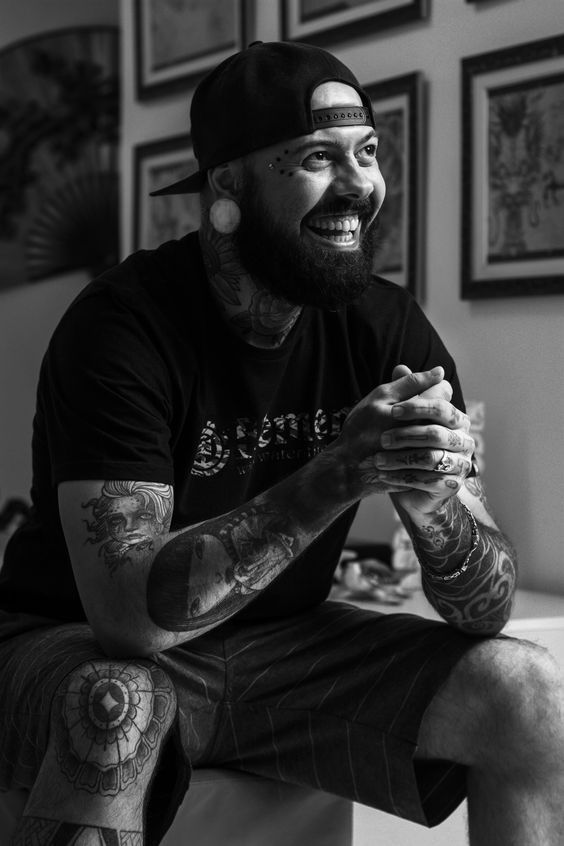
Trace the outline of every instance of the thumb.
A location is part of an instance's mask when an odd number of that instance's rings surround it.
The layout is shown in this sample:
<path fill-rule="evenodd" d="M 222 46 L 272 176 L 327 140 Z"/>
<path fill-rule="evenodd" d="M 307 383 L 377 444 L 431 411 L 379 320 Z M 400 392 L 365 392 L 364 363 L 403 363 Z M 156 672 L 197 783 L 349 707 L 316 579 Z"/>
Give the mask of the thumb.
<path fill-rule="evenodd" d="M 392 374 L 392 380 L 395 380 L 412 373 L 411 369 L 405 365 L 399 364 L 394 367 Z"/>
<path fill-rule="evenodd" d="M 430 388 L 437 385 L 443 381 L 444 377 L 444 370 L 442 366 L 439 366 L 427 371 L 412 373 L 410 369 L 404 365 L 399 365 L 394 369 L 394 373 L 404 373 L 385 386 L 390 394 L 393 402 L 400 402 L 421 395 Z"/>
<path fill-rule="evenodd" d="M 453 391 L 450 383 L 443 379 L 440 383 L 433 385 L 422 392 L 420 396 L 424 398 L 440 398 L 445 399 L 449 402 L 452 397 Z M 392 380 L 395 380 L 412 373 L 409 367 L 400 363 L 394 367 L 392 374 Z"/>
<path fill-rule="evenodd" d="M 423 398 L 440 398 L 449 401 L 452 399 L 453 391 L 452 387 L 448 381 L 444 380 L 439 383 L 432 386 L 424 391 L 419 395 Z"/>

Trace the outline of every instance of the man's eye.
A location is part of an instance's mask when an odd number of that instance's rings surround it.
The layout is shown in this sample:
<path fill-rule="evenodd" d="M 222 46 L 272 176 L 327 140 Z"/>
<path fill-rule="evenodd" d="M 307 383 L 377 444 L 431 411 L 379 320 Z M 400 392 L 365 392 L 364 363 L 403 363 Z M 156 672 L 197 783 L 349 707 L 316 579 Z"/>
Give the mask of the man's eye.
<path fill-rule="evenodd" d="M 361 164 L 372 164 L 376 161 L 377 144 L 373 143 L 365 146 L 357 154 L 357 158 Z"/>
<path fill-rule="evenodd" d="M 309 154 L 304 160 L 303 164 L 306 168 L 315 169 L 319 169 L 325 167 L 330 161 L 330 157 L 327 151 L 320 150 Z"/>

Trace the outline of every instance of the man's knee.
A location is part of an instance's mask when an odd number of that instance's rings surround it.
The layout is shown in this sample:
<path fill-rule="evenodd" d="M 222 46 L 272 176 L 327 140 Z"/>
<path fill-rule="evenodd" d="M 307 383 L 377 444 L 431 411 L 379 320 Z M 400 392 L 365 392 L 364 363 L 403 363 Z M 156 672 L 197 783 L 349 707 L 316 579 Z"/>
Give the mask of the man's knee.
<path fill-rule="evenodd" d="M 548 651 L 530 642 L 510 639 L 494 641 L 484 644 L 484 662 L 483 679 L 486 708 L 486 726 L 484 750 L 491 750 L 491 763 L 498 761 L 514 772 L 520 767 L 530 770 L 535 768 L 537 761 L 547 774 L 552 763 L 561 769 L 564 749 L 564 680 L 562 672 Z"/>
<path fill-rule="evenodd" d="M 526 641 L 498 638 L 480 642 L 459 662 L 441 691 L 429 708 L 422 725 L 422 757 L 446 757 L 471 766 L 503 769 L 513 774 L 521 766 L 531 767 L 531 757 L 536 756 L 548 767 L 552 758 L 557 766 L 561 766 L 564 743 L 564 684 L 561 670 L 546 650 Z"/>
<path fill-rule="evenodd" d="M 66 678 L 55 695 L 51 711 L 50 750 L 56 754 L 60 770 L 75 787 L 94 793 L 113 796 L 142 780 L 149 778 L 156 764 L 162 743 L 172 723 L 176 710 L 176 695 L 172 684 L 164 672 L 152 662 L 140 659 L 132 663 L 107 659 L 100 659 L 80 665 Z"/>

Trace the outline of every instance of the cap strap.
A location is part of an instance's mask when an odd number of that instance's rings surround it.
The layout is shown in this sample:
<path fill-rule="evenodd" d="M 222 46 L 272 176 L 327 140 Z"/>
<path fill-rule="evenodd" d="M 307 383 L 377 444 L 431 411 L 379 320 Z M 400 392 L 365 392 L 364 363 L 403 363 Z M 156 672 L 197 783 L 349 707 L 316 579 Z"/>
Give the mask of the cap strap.
<path fill-rule="evenodd" d="M 312 110 L 312 114 L 314 127 L 318 128 L 322 126 L 335 126 L 372 124 L 372 118 L 369 109 L 363 106 L 353 105 L 349 106 L 344 106 Z"/>

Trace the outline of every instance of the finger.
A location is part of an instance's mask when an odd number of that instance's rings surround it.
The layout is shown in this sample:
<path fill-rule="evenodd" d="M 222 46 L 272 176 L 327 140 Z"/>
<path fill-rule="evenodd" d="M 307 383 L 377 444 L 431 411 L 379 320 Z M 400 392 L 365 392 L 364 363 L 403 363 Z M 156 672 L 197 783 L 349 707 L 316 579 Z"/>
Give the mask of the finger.
<path fill-rule="evenodd" d="M 415 397 L 424 391 L 441 382 L 444 378 L 444 370 L 440 365 L 427 371 L 411 373 L 408 373 L 393 381 L 377 388 L 376 391 L 382 391 L 391 401 L 399 402 Z"/>
<path fill-rule="evenodd" d="M 460 489 L 464 481 L 462 477 L 434 473 L 427 471 L 403 470 L 389 471 L 379 470 L 379 483 L 392 488 L 415 489 L 438 495 L 445 493 L 451 495 Z"/>
<path fill-rule="evenodd" d="M 444 380 L 441 382 L 426 390 L 421 394 L 421 398 L 441 398 L 450 401 L 453 395 L 453 389 L 449 381 Z"/>
<path fill-rule="evenodd" d="M 419 449 L 440 449 L 463 454 L 470 457 L 475 449 L 475 442 L 471 435 L 463 430 L 451 430 L 445 427 L 437 425 L 422 425 L 420 426 L 404 426 L 386 430 L 381 437 L 381 444 L 384 450 Z"/>
<path fill-rule="evenodd" d="M 436 397 L 443 398 L 447 400 L 451 400 L 453 393 L 452 387 L 448 381 L 444 380 L 439 383 L 428 388 L 421 393 L 420 396 L 426 398 L 432 398 Z M 406 365 L 400 364 L 394 367 L 392 374 L 392 380 L 396 380 L 412 373 L 411 369 Z"/>
<path fill-rule="evenodd" d="M 375 462 L 377 467 L 384 470 L 404 470 L 408 468 L 420 469 L 435 473 L 442 473 L 446 475 L 457 475 L 465 479 L 470 471 L 472 463 L 470 458 L 460 453 L 453 453 L 443 449 L 420 449 L 416 450 L 402 450 L 376 453 Z"/>
<path fill-rule="evenodd" d="M 470 431 L 470 418 L 445 399 L 441 398 L 427 398 L 417 397 L 395 404 L 391 412 L 393 418 L 402 421 L 422 419 L 440 424 L 450 429 L 461 429 L 465 431 Z"/>

